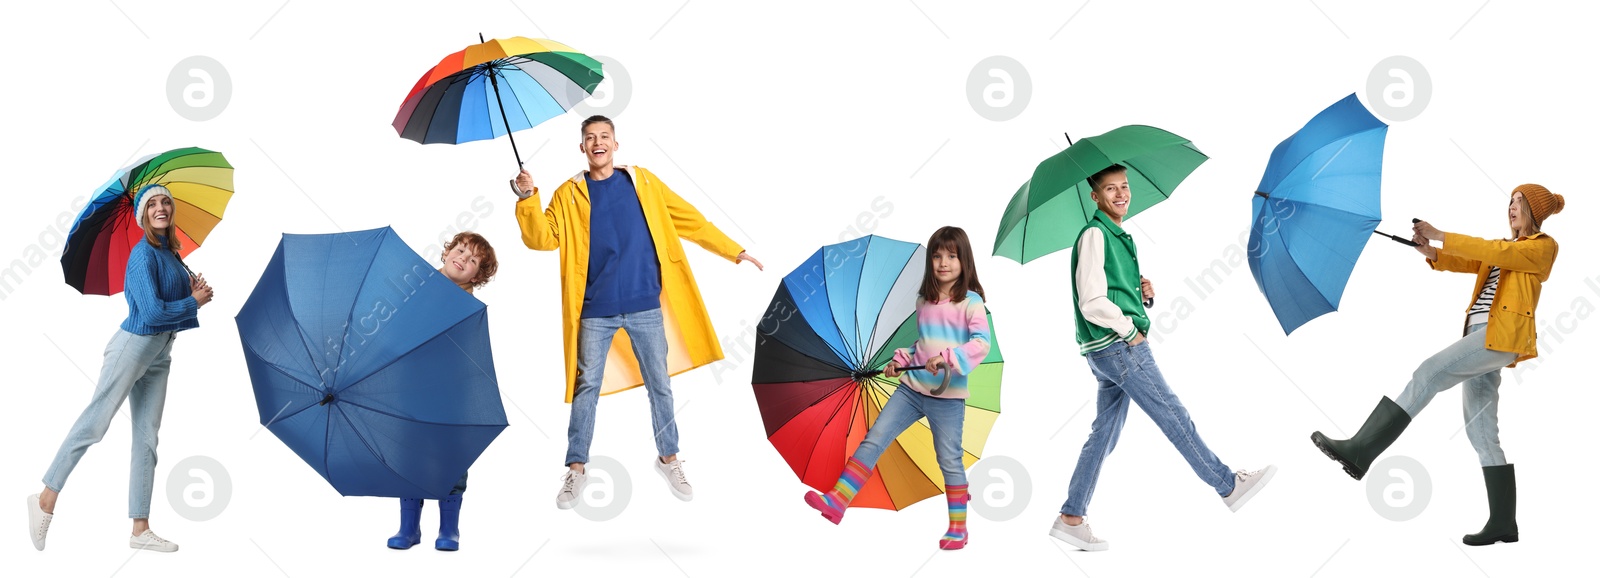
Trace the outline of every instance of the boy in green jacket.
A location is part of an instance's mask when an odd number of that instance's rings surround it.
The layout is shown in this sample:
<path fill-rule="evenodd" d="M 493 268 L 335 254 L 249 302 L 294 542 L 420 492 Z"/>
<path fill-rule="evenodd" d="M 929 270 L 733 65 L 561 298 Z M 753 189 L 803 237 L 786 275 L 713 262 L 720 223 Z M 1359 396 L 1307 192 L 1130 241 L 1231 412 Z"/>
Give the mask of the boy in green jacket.
<path fill-rule="evenodd" d="M 1088 178 L 1098 210 L 1076 240 L 1072 261 L 1077 343 L 1099 385 L 1096 416 L 1070 483 L 1069 495 L 1053 525 L 1050 535 L 1085 551 L 1107 550 L 1109 543 L 1094 536 L 1084 518 L 1104 461 L 1116 444 L 1127 415 L 1130 400 L 1140 406 L 1182 454 L 1199 477 L 1213 488 L 1231 510 L 1238 511 L 1277 471 L 1271 464 L 1261 471 L 1230 471 L 1199 437 L 1186 409 L 1168 386 L 1157 368 L 1145 336 L 1151 326 L 1143 302 L 1155 296 L 1151 283 L 1140 275 L 1134 238 L 1121 228 L 1132 197 L 1125 166 L 1113 165 Z"/>

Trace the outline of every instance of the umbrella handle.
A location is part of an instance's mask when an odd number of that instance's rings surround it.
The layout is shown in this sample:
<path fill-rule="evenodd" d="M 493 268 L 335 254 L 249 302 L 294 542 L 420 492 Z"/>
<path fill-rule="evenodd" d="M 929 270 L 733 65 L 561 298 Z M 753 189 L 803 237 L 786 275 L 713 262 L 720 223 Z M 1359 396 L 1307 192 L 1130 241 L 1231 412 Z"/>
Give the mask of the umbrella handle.
<path fill-rule="evenodd" d="M 1153 297 L 1145 300 L 1143 304 L 1147 309 L 1153 307 L 1155 301 Z"/>
<path fill-rule="evenodd" d="M 943 372 L 943 379 L 940 386 L 931 390 L 930 394 L 934 396 L 942 395 L 948 388 L 954 373 L 947 366 Z"/>

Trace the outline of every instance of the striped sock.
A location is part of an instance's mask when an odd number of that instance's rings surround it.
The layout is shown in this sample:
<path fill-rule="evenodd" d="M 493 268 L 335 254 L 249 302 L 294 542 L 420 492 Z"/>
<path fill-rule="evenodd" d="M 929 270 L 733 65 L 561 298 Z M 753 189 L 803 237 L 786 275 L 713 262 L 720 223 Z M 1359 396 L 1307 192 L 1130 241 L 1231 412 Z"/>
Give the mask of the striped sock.
<path fill-rule="evenodd" d="M 833 490 L 824 495 L 824 499 L 833 507 L 842 510 L 846 508 L 870 475 L 870 468 L 853 457 L 848 460 L 842 473 Z"/>
<path fill-rule="evenodd" d="M 941 539 L 940 548 L 945 550 L 960 549 L 966 544 L 968 535 L 966 526 L 967 514 L 967 504 L 970 499 L 967 485 L 951 485 L 946 487 L 947 498 L 949 513 L 949 527 L 946 533 Z"/>

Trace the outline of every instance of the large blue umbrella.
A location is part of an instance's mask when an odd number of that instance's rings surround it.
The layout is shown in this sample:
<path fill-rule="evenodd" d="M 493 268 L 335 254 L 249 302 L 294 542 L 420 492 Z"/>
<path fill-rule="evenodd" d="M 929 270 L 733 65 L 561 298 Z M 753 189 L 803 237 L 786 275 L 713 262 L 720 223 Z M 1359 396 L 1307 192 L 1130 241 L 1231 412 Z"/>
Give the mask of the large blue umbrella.
<path fill-rule="evenodd" d="M 1380 191 L 1383 150 L 1387 124 L 1370 114 L 1353 93 L 1322 111 L 1274 149 L 1254 199 L 1248 261 L 1258 286 L 1267 299 L 1286 334 L 1314 318 L 1337 309 L 1355 263 L 1381 219 Z"/>
<path fill-rule="evenodd" d="M 261 422 L 342 494 L 441 499 L 507 424 L 494 373 L 485 305 L 458 287 L 406 246 L 391 228 L 322 235 L 285 235 L 255 288 L 236 318 Z"/>

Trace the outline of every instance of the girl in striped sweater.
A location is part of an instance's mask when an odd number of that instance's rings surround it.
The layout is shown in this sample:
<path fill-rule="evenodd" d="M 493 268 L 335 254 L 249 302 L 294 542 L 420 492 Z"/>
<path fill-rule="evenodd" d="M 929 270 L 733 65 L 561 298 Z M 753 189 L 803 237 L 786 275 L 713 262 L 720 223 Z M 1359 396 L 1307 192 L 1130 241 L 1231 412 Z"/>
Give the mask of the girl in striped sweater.
<path fill-rule="evenodd" d="M 145 236 L 129 250 L 123 290 L 130 312 L 106 348 L 99 381 L 89 403 L 63 441 L 43 480 L 46 487 L 38 494 L 28 496 L 29 532 L 35 547 L 42 551 L 58 496 L 72 470 L 89 446 L 101 440 L 124 399 L 130 402 L 133 437 L 129 492 L 129 516 L 133 522 L 129 545 L 135 549 L 174 553 L 179 547 L 150 531 L 148 520 L 153 484 L 157 439 L 166 395 L 172 345 L 178 332 L 198 327 L 197 310 L 212 300 L 213 291 L 201 276 L 190 277 L 178 256 L 179 242 L 174 233 L 175 206 L 170 191 L 159 184 L 144 185 L 134 196 L 135 219 Z"/>
<path fill-rule="evenodd" d="M 967 543 L 966 504 L 970 499 L 963 461 L 962 434 L 967 396 L 966 377 L 986 359 L 990 349 L 990 331 L 982 292 L 966 233 L 958 227 L 943 227 L 933 234 L 927 244 L 925 271 L 916 306 L 918 338 L 910 348 L 898 349 L 884 370 L 884 376 L 901 378 L 901 385 L 885 404 L 868 433 L 848 461 L 834 489 L 824 494 L 809 491 L 804 501 L 833 523 L 838 525 L 850 501 L 870 477 L 875 464 L 890 443 L 919 419 L 927 416 L 946 491 L 950 525 L 938 545 L 945 550 L 961 549 Z"/>

